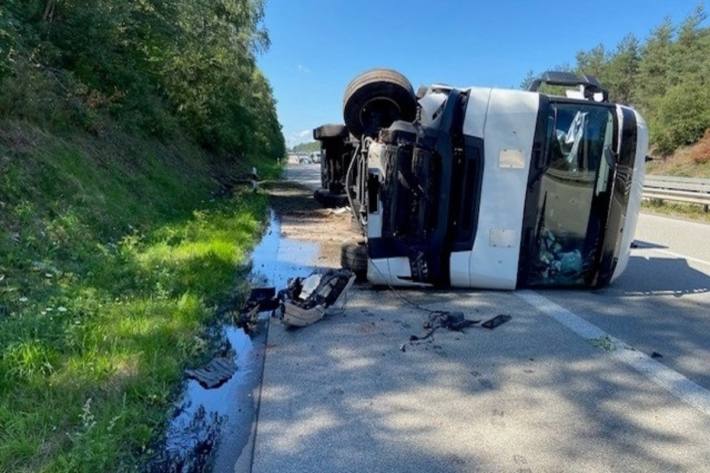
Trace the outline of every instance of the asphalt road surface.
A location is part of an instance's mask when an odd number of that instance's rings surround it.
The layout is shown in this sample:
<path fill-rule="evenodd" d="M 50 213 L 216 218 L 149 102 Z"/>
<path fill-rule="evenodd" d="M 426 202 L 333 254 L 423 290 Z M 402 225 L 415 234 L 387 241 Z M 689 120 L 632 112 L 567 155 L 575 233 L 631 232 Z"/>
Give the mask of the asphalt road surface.
<path fill-rule="evenodd" d="M 299 472 L 680 472 L 710 472 L 710 226 L 643 214 L 635 236 L 638 243 L 624 276 L 609 288 L 593 291 L 405 291 L 406 298 L 430 309 L 455 309 L 482 321 L 498 314 L 510 314 L 513 320 L 491 331 L 474 327 L 463 333 L 438 331 L 429 343 L 407 344 L 411 334 L 420 334 L 426 315 L 394 293 L 363 288 L 354 290 L 345 310 L 301 331 L 286 331 L 276 322 L 270 327 L 252 469 L 254 473 Z M 288 177 L 317 187 L 318 165 L 289 167 Z"/>

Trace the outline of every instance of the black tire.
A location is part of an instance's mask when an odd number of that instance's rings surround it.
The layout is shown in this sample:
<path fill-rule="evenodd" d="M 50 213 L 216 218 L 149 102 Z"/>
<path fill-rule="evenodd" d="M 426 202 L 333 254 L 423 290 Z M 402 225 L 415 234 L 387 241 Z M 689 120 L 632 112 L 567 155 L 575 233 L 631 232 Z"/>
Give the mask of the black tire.
<path fill-rule="evenodd" d="M 336 124 L 326 124 L 328 125 L 323 125 L 313 130 L 313 136 L 315 140 L 331 139 L 338 138 L 343 138 L 348 136 L 348 129 L 344 125 Z"/>
<path fill-rule="evenodd" d="M 343 104 L 344 121 L 347 127 L 354 136 L 359 137 L 363 135 L 374 136 L 380 128 L 387 127 L 397 120 L 411 121 L 415 120 L 417 109 L 417 100 L 412 85 L 403 75 L 396 71 L 387 69 L 374 69 L 357 76 L 346 88 Z"/>
<path fill-rule="evenodd" d="M 320 203 L 323 207 L 330 208 L 336 208 L 345 207 L 349 204 L 347 196 L 344 194 L 336 194 L 331 192 L 326 189 L 319 189 L 314 192 L 314 197 L 316 201 Z"/>
<path fill-rule="evenodd" d="M 354 273 L 358 281 L 362 281 L 366 280 L 367 276 L 368 256 L 366 242 L 359 242 L 357 243 L 346 243 L 341 246 L 341 266 L 346 269 L 348 269 Z"/>

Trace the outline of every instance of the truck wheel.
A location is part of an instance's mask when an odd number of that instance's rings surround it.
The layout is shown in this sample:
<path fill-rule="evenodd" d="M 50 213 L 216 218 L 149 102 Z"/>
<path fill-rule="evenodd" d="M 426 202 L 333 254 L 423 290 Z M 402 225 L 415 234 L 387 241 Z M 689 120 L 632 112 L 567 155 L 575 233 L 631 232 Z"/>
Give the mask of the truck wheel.
<path fill-rule="evenodd" d="M 367 276 L 368 256 L 366 242 L 359 242 L 357 243 L 346 243 L 341 246 L 341 265 L 343 268 L 351 270 L 356 276 L 358 281 L 362 281 L 366 280 Z"/>
<path fill-rule="evenodd" d="M 363 135 L 374 136 L 380 128 L 387 127 L 397 120 L 413 121 L 416 117 L 417 101 L 412 85 L 403 75 L 396 71 L 387 69 L 374 69 L 357 76 L 346 88 L 343 104 L 344 120 L 347 127 L 354 136 L 359 137 Z"/>
<path fill-rule="evenodd" d="M 334 124 L 326 124 L 328 125 L 323 125 L 313 130 L 313 136 L 315 140 L 331 139 L 336 138 L 340 138 L 347 137 L 348 133 L 347 129 L 344 125 Z"/>

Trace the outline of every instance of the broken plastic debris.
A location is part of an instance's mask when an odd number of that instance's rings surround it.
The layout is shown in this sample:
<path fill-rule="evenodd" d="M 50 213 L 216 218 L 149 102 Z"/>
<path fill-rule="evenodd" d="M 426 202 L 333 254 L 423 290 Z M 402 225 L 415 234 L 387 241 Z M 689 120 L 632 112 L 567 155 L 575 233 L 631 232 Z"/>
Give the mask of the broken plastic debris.
<path fill-rule="evenodd" d="M 259 311 L 267 311 L 274 310 L 279 307 L 279 302 L 276 296 L 276 291 L 274 287 L 268 287 L 266 288 L 258 288 L 252 289 L 247 303 L 255 303 L 259 305 Z"/>
<path fill-rule="evenodd" d="M 298 294 L 299 299 L 304 300 L 308 298 L 318 287 L 320 283 L 322 275 L 318 274 L 313 274 L 302 281 L 301 286 L 301 290 L 299 296 Z"/>
<path fill-rule="evenodd" d="M 510 315 L 500 314 L 484 322 L 481 326 L 488 329 L 494 329 L 499 326 L 513 319 Z"/>
<path fill-rule="evenodd" d="M 302 327 L 313 324 L 324 317 L 328 309 L 339 304 L 355 280 L 355 274 L 345 269 L 331 270 L 323 274 L 315 273 L 306 278 L 295 278 L 290 281 L 288 287 L 279 293 L 279 297 L 282 301 L 283 307 L 281 318 L 284 323 L 289 326 Z M 312 287 L 315 280 L 319 281 L 316 287 Z"/>
<path fill-rule="evenodd" d="M 249 296 L 240 311 L 236 322 L 237 326 L 245 329 L 248 331 L 252 331 L 257 327 L 259 312 L 273 311 L 279 307 L 279 302 L 276 296 L 275 288 L 270 287 L 264 288 L 256 288 L 252 289 Z"/>
<path fill-rule="evenodd" d="M 428 331 L 422 336 L 411 335 L 409 340 L 410 342 L 426 340 L 432 336 L 437 329 L 442 328 L 446 328 L 452 331 L 461 331 L 465 328 L 479 323 L 481 320 L 476 320 L 466 319 L 462 312 L 434 311 L 430 313 L 430 314 L 428 319 L 424 322 L 423 327 Z"/>
<path fill-rule="evenodd" d="M 283 322 L 287 325 L 295 327 L 304 327 L 312 324 L 322 319 L 325 315 L 325 309 L 321 306 L 316 306 L 310 309 L 305 309 L 288 301 L 284 303 L 284 310 L 282 318 Z"/>
<path fill-rule="evenodd" d="M 237 368 L 237 366 L 234 360 L 234 356 L 231 352 L 226 355 L 217 357 L 210 361 L 207 365 L 202 368 L 185 370 L 186 376 L 195 380 L 206 389 L 210 389 L 218 387 L 231 378 Z"/>

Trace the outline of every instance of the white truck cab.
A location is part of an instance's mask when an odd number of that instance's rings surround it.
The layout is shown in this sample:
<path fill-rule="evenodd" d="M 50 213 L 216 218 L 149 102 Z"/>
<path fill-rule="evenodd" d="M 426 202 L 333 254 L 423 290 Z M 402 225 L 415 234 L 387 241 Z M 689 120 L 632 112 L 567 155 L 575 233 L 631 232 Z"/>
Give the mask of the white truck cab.
<path fill-rule="evenodd" d="M 527 91 L 476 87 L 460 88 L 438 85 L 422 88 L 416 96 L 416 116 L 407 115 L 409 104 L 401 105 L 404 95 L 388 94 L 379 112 L 377 92 L 353 101 L 360 109 L 360 123 L 354 123 L 347 109 L 354 89 L 364 96 L 362 76 L 351 83 L 346 96 L 346 125 L 359 136 L 361 144 L 350 168 L 359 169 L 356 181 L 350 184 L 358 217 L 364 223 L 368 256 L 367 278 L 371 283 L 399 286 L 444 286 L 499 289 L 546 286 L 604 286 L 619 276 L 626 266 L 640 205 L 648 135 L 645 121 L 631 108 L 606 101 L 606 92 L 594 78 L 565 73 L 547 73 Z M 542 93 L 539 89 L 542 84 L 577 87 L 560 96 Z M 403 83 L 389 71 L 388 82 Z"/>

